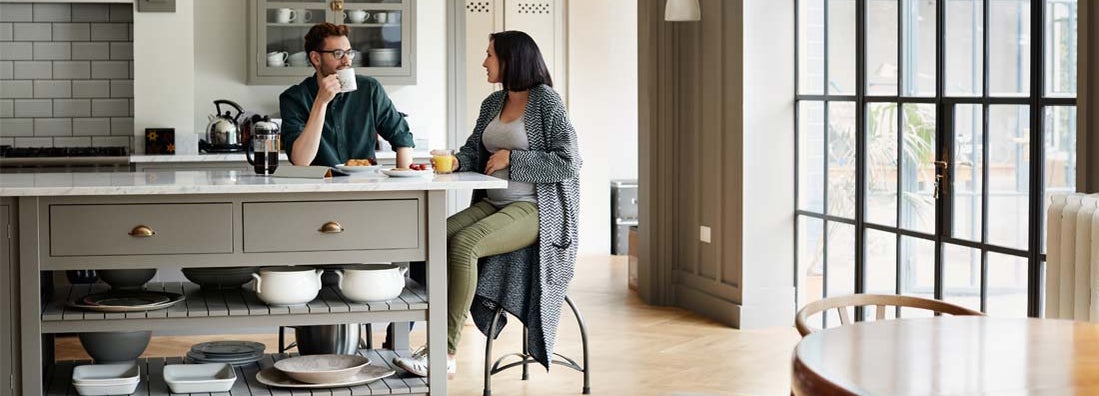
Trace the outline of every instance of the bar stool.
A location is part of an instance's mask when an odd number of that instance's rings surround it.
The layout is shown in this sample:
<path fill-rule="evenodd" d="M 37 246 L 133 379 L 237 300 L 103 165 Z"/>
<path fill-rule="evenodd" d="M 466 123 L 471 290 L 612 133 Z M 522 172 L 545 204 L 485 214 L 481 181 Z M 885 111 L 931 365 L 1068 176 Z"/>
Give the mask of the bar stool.
<path fill-rule="evenodd" d="M 538 362 L 529 353 L 527 337 L 528 333 L 527 326 L 523 326 L 523 340 L 522 353 L 510 353 L 499 358 L 492 363 L 493 340 L 500 334 L 496 331 L 498 321 L 505 313 L 502 306 L 496 309 L 490 328 L 490 334 L 486 342 L 483 396 L 491 396 L 491 376 L 510 368 L 522 365 L 522 375 L 521 379 L 525 381 L 529 378 L 528 369 L 528 364 Z M 587 328 L 581 315 L 576 306 L 569 297 L 565 296 L 565 300 L 576 318 L 579 325 L 582 340 L 583 358 L 583 366 L 579 365 L 572 359 L 554 352 L 561 360 L 551 358 L 550 363 L 561 365 L 583 373 L 584 381 L 582 394 L 590 394 L 590 379 L 589 356 Z M 501 366 L 503 360 L 512 356 L 517 356 L 520 360 Z"/>

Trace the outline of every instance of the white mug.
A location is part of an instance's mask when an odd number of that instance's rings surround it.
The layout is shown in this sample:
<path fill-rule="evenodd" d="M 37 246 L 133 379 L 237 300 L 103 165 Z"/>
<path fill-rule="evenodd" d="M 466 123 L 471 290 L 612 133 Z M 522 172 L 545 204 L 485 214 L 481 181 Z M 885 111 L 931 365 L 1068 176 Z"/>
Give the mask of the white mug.
<path fill-rule="evenodd" d="M 378 11 L 373 14 L 373 22 L 379 24 L 384 24 L 386 23 L 388 18 L 388 14 L 386 12 L 382 11 Z"/>
<path fill-rule="evenodd" d="M 295 15 L 297 23 L 307 23 L 311 22 L 311 11 L 304 9 L 297 9 L 293 11 L 295 11 Z"/>
<path fill-rule="evenodd" d="M 339 91 L 344 93 L 354 91 L 357 89 L 357 83 L 354 68 L 350 68 L 341 69 L 337 70 L 336 74 L 341 86 L 341 91 Z"/>
<path fill-rule="evenodd" d="M 292 21 L 296 20 L 298 16 L 296 11 L 288 8 L 281 8 L 276 10 L 276 23 L 289 23 Z"/>
<path fill-rule="evenodd" d="M 267 54 L 267 62 L 268 66 L 280 67 L 284 66 L 286 61 L 288 57 L 288 53 L 284 51 L 274 51 Z"/>
<path fill-rule="evenodd" d="M 345 12 L 345 20 L 348 20 L 353 23 L 362 23 L 366 20 L 367 12 L 363 10 L 349 10 Z"/>

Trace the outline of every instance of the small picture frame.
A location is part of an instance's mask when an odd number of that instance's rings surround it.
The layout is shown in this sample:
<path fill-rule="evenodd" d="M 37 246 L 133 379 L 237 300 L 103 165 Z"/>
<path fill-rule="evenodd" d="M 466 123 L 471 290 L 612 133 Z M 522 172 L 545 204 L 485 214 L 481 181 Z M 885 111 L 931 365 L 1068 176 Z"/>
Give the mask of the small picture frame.
<path fill-rule="evenodd" d="M 174 128 L 145 128 L 145 154 L 150 155 L 175 155 L 175 149 Z"/>

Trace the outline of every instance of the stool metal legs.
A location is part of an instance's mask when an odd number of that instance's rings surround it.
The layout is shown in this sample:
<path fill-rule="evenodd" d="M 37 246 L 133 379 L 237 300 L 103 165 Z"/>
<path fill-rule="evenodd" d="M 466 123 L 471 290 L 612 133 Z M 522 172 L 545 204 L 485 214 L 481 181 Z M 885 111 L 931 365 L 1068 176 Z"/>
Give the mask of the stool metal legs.
<path fill-rule="evenodd" d="M 483 396 L 491 396 L 491 376 L 507 369 L 521 365 L 523 370 L 521 379 L 526 381 L 529 377 L 528 364 L 537 362 L 529 353 L 529 347 L 527 339 L 528 329 L 524 325 L 523 332 L 523 344 L 522 353 L 512 353 L 503 356 L 493 362 L 492 357 L 493 342 L 498 334 L 496 330 L 499 319 L 505 314 L 501 306 L 494 315 L 486 344 Z M 584 379 L 582 394 L 590 394 L 590 378 L 589 355 L 587 328 L 579 311 L 570 298 L 566 295 L 565 300 L 576 318 L 579 326 L 582 340 L 583 367 L 570 358 L 554 353 L 559 359 L 551 358 L 550 363 L 564 366 L 583 373 Z M 502 362 L 513 355 L 521 360 L 500 366 Z"/>

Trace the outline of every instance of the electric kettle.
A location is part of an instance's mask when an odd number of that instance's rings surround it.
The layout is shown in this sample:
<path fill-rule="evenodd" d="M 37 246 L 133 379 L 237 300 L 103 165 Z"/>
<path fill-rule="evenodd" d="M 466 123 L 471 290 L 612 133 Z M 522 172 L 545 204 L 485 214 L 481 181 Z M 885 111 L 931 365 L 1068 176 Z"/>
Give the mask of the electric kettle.
<path fill-rule="evenodd" d="M 238 124 L 238 119 L 243 112 L 241 106 L 229 100 L 220 99 L 214 101 L 216 114 L 208 116 L 210 120 L 206 128 L 206 138 L 199 140 L 199 150 L 211 153 L 239 152 L 244 150 L 247 142 Z M 220 108 L 223 103 L 232 107 L 237 111 L 235 115 L 228 110 L 222 113 Z"/>

